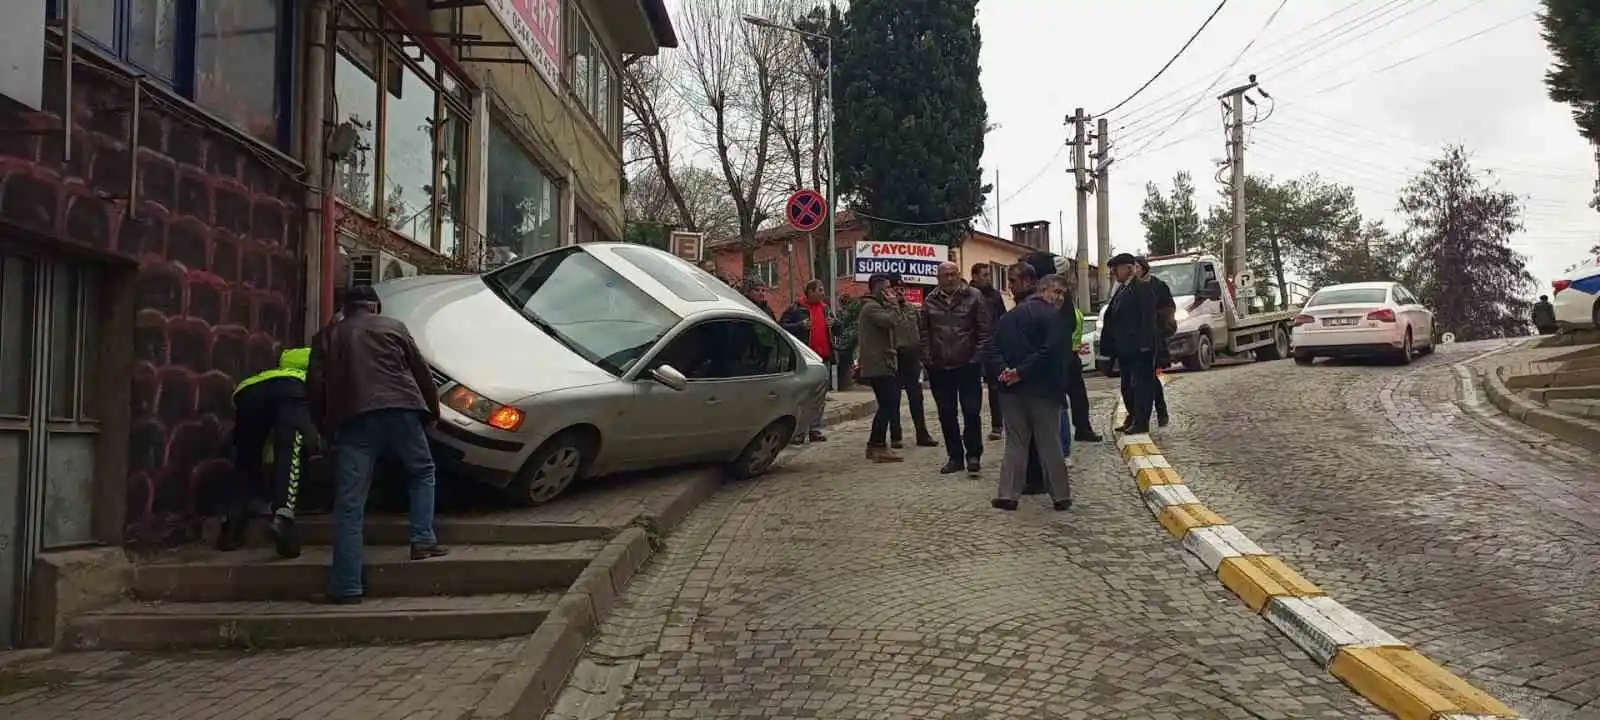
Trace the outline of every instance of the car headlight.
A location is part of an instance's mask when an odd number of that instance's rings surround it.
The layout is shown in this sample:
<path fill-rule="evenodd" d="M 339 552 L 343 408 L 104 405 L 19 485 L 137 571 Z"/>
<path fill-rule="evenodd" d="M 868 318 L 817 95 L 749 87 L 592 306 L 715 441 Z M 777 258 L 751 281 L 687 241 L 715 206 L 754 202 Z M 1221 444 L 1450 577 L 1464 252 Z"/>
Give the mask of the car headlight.
<path fill-rule="evenodd" d="M 526 417 L 521 410 L 495 402 L 462 385 L 457 384 L 440 401 L 446 406 L 481 423 L 506 431 L 515 431 Z"/>

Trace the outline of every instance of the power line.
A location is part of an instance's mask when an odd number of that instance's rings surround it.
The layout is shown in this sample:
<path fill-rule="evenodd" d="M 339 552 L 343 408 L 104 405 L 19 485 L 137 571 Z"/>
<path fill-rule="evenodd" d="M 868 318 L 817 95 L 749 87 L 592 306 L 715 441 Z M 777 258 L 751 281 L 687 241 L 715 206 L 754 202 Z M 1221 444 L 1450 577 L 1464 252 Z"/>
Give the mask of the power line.
<path fill-rule="evenodd" d="M 1280 3 L 1257 32 L 1228 66 L 1198 95 L 1178 118 L 1142 145 L 1131 151 L 1129 155 L 1135 155 L 1162 137 L 1191 113 L 1205 98 L 1234 68 L 1264 34 L 1288 3 L 1288 0 L 1280 0 Z"/>
<path fill-rule="evenodd" d="M 1225 6 L 1229 0 L 1222 0 L 1200 26 L 1168 61 L 1151 77 L 1130 95 L 1106 111 L 1096 114 L 1097 118 L 1115 112 L 1148 88 L 1168 70 L 1188 49 L 1218 15 Z"/>
<path fill-rule="evenodd" d="M 1516 16 L 1443 45 L 1406 58 L 1382 67 L 1369 73 L 1343 81 L 1295 98 L 1300 101 L 1315 97 L 1343 88 L 1356 82 L 1388 71 L 1465 42 L 1472 40 L 1537 14 L 1531 11 L 1521 13 Z"/>

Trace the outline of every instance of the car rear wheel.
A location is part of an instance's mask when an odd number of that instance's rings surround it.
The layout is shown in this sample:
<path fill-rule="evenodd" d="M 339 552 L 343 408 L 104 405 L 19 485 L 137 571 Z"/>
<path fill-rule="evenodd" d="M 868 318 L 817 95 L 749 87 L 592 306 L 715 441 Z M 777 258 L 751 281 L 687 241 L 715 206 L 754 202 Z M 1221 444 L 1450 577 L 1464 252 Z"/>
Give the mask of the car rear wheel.
<path fill-rule="evenodd" d="M 1397 359 L 1400 364 L 1405 365 L 1410 364 L 1414 357 L 1413 337 L 1411 329 L 1408 326 L 1403 337 L 1402 345 Z"/>
<path fill-rule="evenodd" d="M 550 501 L 570 487 L 587 469 L 593 451 L 591 442 L 582 432 L 567 431 L 553 437 L 535 451 L 507 489 L 516 503 L 526 506 L 536 506 Z"/>
<path fill-rule="evenodd" d="M 748 479 L 761 475 L 769 470 L 783 449 L 788 445 L 793 433 L 793 422 L 787 419 L 780 419 L 765 427 L 750 440 L 737 457 L 729 466 L 729 474 L 736 479 Z"/>

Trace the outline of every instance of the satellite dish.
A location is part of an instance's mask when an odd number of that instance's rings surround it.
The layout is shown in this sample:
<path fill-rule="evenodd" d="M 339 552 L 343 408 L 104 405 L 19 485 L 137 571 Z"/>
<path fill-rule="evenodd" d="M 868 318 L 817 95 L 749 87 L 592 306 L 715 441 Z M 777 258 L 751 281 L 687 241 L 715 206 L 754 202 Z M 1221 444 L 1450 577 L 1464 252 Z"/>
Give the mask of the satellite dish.
<path fill-rule="evenodd" d="M 1454 334 L 1450 332 L 1445 332 L 1441 337 L 1441 343 L 1446 344 L 1450 344 L 1454 342 L 1456 338 Z"/>

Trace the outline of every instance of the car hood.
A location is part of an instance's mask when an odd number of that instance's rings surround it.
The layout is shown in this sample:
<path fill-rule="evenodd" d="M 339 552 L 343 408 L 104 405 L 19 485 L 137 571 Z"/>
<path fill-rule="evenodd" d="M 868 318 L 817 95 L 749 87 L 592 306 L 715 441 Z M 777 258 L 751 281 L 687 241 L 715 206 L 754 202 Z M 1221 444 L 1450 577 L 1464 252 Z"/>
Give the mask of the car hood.
<path fill-rule="evenodd" d="M 497 402 L 511 404 L 538 394 L 614 381 L 615 377 L 581 357 L 531 323 L 486 286 L 478 276 L 431 276 L 393 280 L 377 285 L 383 313 L 406 324 L 424 357 L 437 371 Z"/>

